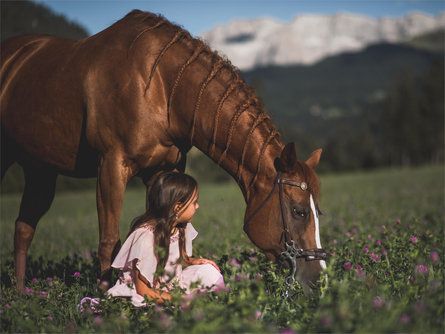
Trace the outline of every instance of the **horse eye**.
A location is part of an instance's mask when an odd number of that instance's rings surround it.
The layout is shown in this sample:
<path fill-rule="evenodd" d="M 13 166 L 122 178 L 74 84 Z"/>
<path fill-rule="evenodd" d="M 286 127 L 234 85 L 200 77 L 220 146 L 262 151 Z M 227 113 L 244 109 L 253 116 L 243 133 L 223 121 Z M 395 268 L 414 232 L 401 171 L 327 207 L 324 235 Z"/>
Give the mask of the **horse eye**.
<path fill-rule="evenodd" d="M 297 208 L 292 208 L 292 212 L 295 217 L 301 218 L 305 218 L 307 214 L 306 213 L 305 211 Z"/>

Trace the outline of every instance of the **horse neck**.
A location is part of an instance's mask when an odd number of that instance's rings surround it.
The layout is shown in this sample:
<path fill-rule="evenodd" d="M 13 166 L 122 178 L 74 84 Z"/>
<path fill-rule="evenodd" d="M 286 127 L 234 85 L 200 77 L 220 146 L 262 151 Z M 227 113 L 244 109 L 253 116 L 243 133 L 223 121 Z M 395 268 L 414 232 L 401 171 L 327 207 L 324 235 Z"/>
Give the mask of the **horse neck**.
<path fill-rule="evenodd" d="M 283 147 L 279 134 L 260 104 L 251 91 L 233 70 L 231 66 L 218 58 L 211 66 L 200 66 L 207 69 L 199 75 L 193 70 L 194 75 L 183 79 L 182 84 L 176 86 L 168 107 L 173 130 L 177 134 L 176 139 L 196 147 L 228 172 L 240 186 L 246 201 L 249 200 L 251 189 L 258 187 L 257 181 L 274 179 L 276 173 L 274 165 L 275 158 L 279 157 Z"/>

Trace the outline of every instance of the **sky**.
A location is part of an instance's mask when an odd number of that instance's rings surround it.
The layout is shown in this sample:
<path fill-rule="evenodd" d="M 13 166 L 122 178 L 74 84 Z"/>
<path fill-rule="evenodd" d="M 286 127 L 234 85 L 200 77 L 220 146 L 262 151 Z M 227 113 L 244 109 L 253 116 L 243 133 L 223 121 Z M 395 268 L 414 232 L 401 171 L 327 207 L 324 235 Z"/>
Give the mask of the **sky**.
<path fill-rule="evenodd" d="M 271 17 L 283 22 L 290 22 L 296 15 L 305 14 L 334 14 L 340 12 L 356 13 L 374 17 L 399 17 L 414 11 L 420 11 L 434 15 L 445 11 L 445 0 L 144 0 L 38 0 L 34 2 L 43 3 L 52 9 L 56 13 L 65 15 L 67 19 L 79 23 L 88 30 L 90 34 L 94 34 L 104 29 L 126 15 L 130 10 L 137 9 L 153 12 L 157 14 L 161 14 L 171 21 L 182 26 L 193 35 L 198 36 L 220 24 L 225 24 L 237 19 L 249 19 L 263 17 Z"/>

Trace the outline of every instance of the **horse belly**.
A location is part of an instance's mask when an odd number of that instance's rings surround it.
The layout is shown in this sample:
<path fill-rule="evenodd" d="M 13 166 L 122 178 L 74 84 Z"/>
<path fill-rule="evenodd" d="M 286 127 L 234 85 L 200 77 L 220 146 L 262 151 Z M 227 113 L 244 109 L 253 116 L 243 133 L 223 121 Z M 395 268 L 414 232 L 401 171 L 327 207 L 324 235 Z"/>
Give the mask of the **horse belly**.
<path fill-rule="evenodd" d="M 2 68 L 1 115 L 2 127 L 26 153 L 43 162 L 54 166 L 62 171 L 75 172 L 78 161 L 78 153 L 81 142 L 82 126 L 84 120 L 81 91 L 75 68 L 69 68 L 64 60 L 67 56 L 67 49 L 72 41 L 65 40 L 48 48 L 53 42 L 51 38 L 44 38 L 36 42 L 26 41 L 25 46 L 19 47 L 15 53 L 10 51 L 11 56 L 2 60 Z"/>

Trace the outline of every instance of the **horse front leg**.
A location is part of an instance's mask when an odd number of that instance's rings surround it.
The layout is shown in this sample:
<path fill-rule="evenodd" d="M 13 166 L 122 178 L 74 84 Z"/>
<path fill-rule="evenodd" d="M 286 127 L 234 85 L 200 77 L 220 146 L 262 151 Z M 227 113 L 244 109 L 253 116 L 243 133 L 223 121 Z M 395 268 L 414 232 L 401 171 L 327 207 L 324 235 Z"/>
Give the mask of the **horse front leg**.
<path fill-rule="evenodd" d="M 101 278 L 100 289 L 105 290 L 109 287 L 111 276 L 111 264 L 113 259 L 119 250 L 120 246 L 119 226 L 120 216 L 126 186 L 127 182 L 130 177 L 129 168 L 123 165 L 123 157 L 116 155 L 109 155 L 103 157 L 100 162 L 97 181 L 97 204 L 99 224 L 99 240 L 98 255 L 101 267 L 100 280 Z"/>

